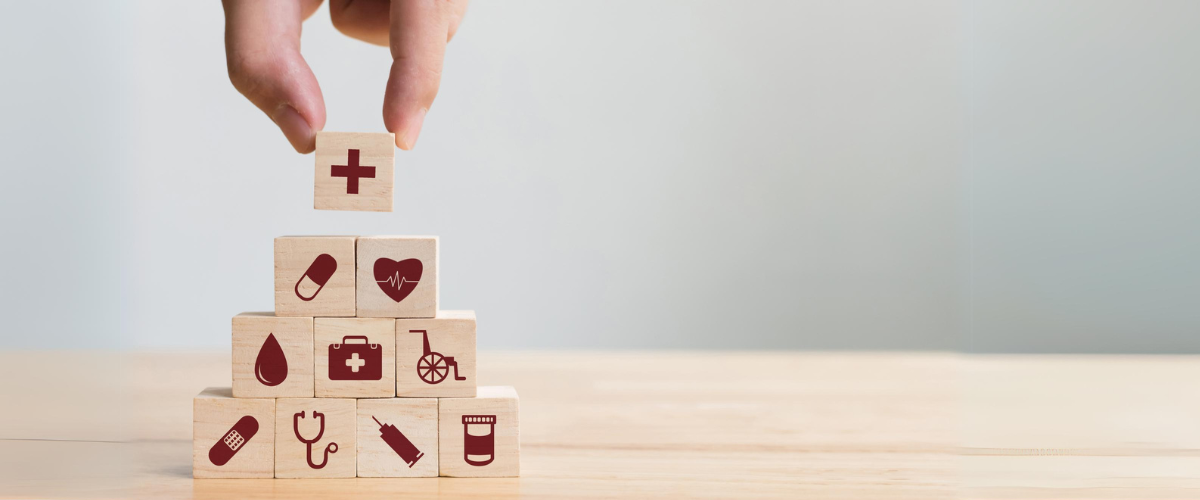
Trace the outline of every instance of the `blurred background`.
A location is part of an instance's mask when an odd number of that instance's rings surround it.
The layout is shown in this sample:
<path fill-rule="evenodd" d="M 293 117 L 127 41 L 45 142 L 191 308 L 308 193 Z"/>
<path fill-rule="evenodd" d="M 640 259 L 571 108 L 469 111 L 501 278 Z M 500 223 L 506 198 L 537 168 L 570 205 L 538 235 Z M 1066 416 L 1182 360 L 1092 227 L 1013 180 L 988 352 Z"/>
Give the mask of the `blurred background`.
<path fill-rule="evenodd" d="M 233 314 L 272 309 L 273 237 L 304 234 L 427 234 L 440 236 L 441 307 L 477 310 L 484 349 L 895 349 L 985 352 L 1200 352 L 1200 195 L 1200 29 L 1200 1 L 831 1 L 474 2 L 447 53 L 441 91 L 414 152 L 397 151 L 395 213 L 324 212 L 312 210 L 313 157 L 297 155 L 271 122 L 227 81 L 220 2 L 13 2 L 0 17 L 0 138 L 8 165 L 0 182 L 2 338 L 0 348 L 227 349 Z M 323 87 L 330 131 L 383 131 L 381 109 L 390 53 L 336 33 L 325 7 L 304 24 L 303 52 Z"/>

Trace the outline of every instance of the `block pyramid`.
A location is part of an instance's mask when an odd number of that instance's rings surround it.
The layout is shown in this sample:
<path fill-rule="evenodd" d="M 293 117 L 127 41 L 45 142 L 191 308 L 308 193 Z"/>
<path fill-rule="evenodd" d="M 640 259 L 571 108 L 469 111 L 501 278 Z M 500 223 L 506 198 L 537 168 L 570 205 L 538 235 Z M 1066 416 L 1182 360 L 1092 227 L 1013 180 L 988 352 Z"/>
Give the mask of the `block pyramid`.
<path fill-rule="evenodd" d="M 238 314 L 232 318 L 232 387 L 206 389 L 193 400 L 193 478 L 512 477 L 519 475 L 518 395 L 513 387 L 477 387 L 475 311 L 443 311 L 438 308 L 438 237 L 411 236 L 285 236 L 274 239 L 275 311 Z M 355 164 L 364 161 L 355 150 L 344 150 L 341 157 Z M 319 136 L 317 194 L 321 193 L 322 150 Z M 388 162 L 387 186 L 390 197 L 391 168 Z M 368 184 L 361 192 L 376 193 Z M 326 176 L 339 172 L 325 168 Z"/>

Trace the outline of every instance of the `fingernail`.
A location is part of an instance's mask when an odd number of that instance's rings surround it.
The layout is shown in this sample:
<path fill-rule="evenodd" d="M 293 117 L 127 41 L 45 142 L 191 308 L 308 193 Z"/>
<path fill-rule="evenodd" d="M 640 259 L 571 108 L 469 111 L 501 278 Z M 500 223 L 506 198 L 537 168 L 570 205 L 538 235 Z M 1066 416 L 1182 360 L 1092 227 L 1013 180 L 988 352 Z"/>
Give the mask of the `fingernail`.
<path fill-rule="evenodd" d="M 421 108 L 403 133 L 397 136 L 397 146 L 404 150 L 410 150 L 414 147 L 420 133 L 427 110 L 428 109 Z"/>
<path fill-rule="evenodd" d="M 289 105 L 281 105 L 271 118 L 281 130 L 294 148 L 301 153 L 309 153 L 315 149 L 315 137 L 312 128 L 296 110 Z"/>

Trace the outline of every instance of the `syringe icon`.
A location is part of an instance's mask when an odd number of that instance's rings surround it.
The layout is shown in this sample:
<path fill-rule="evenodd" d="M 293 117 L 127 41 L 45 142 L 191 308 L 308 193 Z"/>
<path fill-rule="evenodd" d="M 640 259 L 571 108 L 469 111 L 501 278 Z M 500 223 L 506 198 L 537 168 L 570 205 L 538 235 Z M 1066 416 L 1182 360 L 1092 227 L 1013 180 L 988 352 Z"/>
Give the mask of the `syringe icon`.
<path fill-rule="evenodd" d="M 410 440 L 406 437 L 394 426 L 390 424 L 384 424 L 372 415 L 372 419 L 380 426 L 381 437 L 407 464 L 411 468 L 424 454 L 413 445 Z"/>

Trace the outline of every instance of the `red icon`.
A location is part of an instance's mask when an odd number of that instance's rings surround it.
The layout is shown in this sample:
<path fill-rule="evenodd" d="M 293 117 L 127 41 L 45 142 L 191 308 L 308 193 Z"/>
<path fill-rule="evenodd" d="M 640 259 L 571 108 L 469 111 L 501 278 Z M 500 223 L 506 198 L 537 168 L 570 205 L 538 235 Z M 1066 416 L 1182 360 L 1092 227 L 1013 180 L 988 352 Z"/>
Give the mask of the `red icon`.
<path fill-rule="evenodd" d="M 417 371 L 421 380 L 429 384 L 437 384 L 444 380 L 449 373 L 451 367 L 453 368 L 455 380 L 466 380 L 466 377 L 459 376 L 458 365 L 454 357 L 448 357 L 444 356 L 440 353 L 431 351 L 427 331 L 425 330 L 410 330 L 410 333 L 421 333 L 423 336 L 423 355 L 419 360 L 417 366 Z"/>
<path fill-rule="evenodd" d="M 348 158 L 348 165 L 331 165 L 331 177 L 345 177 L 347 180 L 346 194 L 359 194 L 359 178 L 375 178 L 375 166 L 360 166 L 359 161 L 360 151 L 357 149 L 349 149 L 347 154 Z"/>
<path fill-rule="evenodd" d="M 423 269 L 421 261 L 417 259 L 406 259 L 398 262 L 385 258 L 379 258 L 374 265 L 374 275 L 378 285 L 386 294 L 396 302 L 400 302 L 412 292 L 420 281 Z"/>
<path fill-rule="evenodd" d="M 294 414 L 293 425 L 295 435 L 300 442 L 305 443 L 307 448 L 306 457 L 308 465 L 313 469 L 322 469 L 327 463 L 328 457 L 330 453 L 335 453 L 339 450 L 336 442 L 332 442 L 325 448 L 322 460 L 320 464 L 314 463 L 312 457 L 312 445 L 320 441 L 325 429 L 325 414 L 316 411 L 312 411 L 313 418 L 319 420 L 319 431 L 314 439 L 308 440 L 302 437 L 299 430 L 299 419 L 304 418 L 304 411 Z"/>
<path fill-rule="evenodd" d="M 279 343 L 272 333 L 269 333 L 257 356 L 255 364 L 255 375 L 259 382 L 269 387 L 278 385 L 286 379 L 288 371 L 287 360 Z"/>
<path fill-rule="evenodd" d="M 372 415 L 372 419 L 380 426 L 381 438 L 392 448 L 394 452 L 404 460 L 410 468 L 425 454 L 420 451 L 413 445 L 409 439 L 394 426 L 390 424 L 383 424 Z"/>
<path fill-rule="evenodd" d="M 323 288 L 337 268 L 337 262 L 330 254 L 321 254 L 314 259 L 304 274 L 296 283 L 294 290 L 297 297 L 304 301 L 311 301 Z"/>
<path fill-rule="evenodd" d="M 382 380 L 382 350 L 379 344 L 369 344 L 367 336 L 344 336 L 341 344 L 329 344 L 328 351 L 328 371 L 330 380 Z M 361 340 L 362 343 L 350 343 L 351 340 Z"/>
<path fill-rule="evenodd" d="M 259 424 L 253 416 L 243 416 L 227 432 L 209 451 L 210 462 L 217 466 L 223 466 L 256 434 L 259 428 Z"/>
<path fill-rule="evenodd" d="M 497 419 L 495 415 L 463 415 L 462 420 L 464 427 L 464 459 L 467 464 L 474 466 L 484 466 L 490 464 L 495 459 L 494 444 L 494 434 L 495 424 Z"/>

